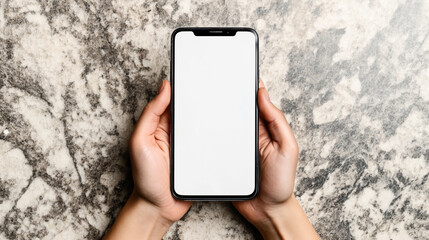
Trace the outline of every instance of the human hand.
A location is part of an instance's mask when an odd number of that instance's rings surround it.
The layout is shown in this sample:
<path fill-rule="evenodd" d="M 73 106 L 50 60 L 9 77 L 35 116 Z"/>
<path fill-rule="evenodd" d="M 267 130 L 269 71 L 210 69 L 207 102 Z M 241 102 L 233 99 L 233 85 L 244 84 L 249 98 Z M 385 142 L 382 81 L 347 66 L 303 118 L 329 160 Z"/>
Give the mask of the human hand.
<path fill-rule="evenodd" d="M 164 79 L 160 88 L 159 93 L 152 101 L 147 104 L 135 128 L 130 140 L 129 145 L 134 184 L 133 193 L 122 210 L 105 239 L 161 239 L 172 223 L 180 219 L 188 210 L 192 203 L 174 199 L 171 194 L 170 189 L 170 112 L 168 107 L 170 102 L 170 83 Z"/>
<path fill-rule="evenodd" d="M 234 206 L 251 222 L 258 221 L 267 217 L 265 212 L 271 208 L 274 208 L 288 200 L 293 194 L 295 174 L 297 165 L 299 151 L 298 146 L 293 133 L 282 112 L 273 105 L 270 100 L 266 89 L 261 79 L 258 94 L 258 103 L 260 115 L 259 120 L 259 147 L 261 172 L 260 189 L 258 196 L 251 200 L 245 201 L 233 202 Z"/>
<path fill-rule="evenodd" d="M 295 175 L 299 153 L 298 146 L 293 133 L 282 112 L 273 105 L 270 100 L 266 89 L 261 79 L 258 94 L 258 105 L 260 114 L 259 123 L 259 145 L 261 176 L 260 183 L 260 190 L 258 196 L 251 200 L 234 202 L 232 203 L 242 215 L 259 229 L 264 238 L 271 239 L 279 238 L 298 239 L 314 239 L 318 237 L 295 198 L 293 194 Z M 297 232 L 296 229 L 303 230 Z"/>
<path fill-rule="evenodd" d="M 139 120 L 131 137 L 129 144 L 131 155 L 131 159 L 134 184 L 134 191 L 139 197 L 155 206 L 159 209 L 162 216 L 172 222 L 179 220 L 187 211 L 191 207 L 191 202 L 180 201 L 173 198 L 170 189 L 170 115 L 169 106 L 171 94 L 170 89 L 170 83 L 165 79 L 160 87 L 159 94 L 150 102 L 146 106 Z"/>

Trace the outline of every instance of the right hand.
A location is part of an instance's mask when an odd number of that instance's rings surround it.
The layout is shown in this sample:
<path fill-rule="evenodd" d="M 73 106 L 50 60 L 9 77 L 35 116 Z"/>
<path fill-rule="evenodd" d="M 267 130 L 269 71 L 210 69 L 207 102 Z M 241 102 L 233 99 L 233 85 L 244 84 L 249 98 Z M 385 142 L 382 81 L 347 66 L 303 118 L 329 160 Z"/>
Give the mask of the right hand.
<path fill-rule="evenodd" d="M 242 215 L 252 223 L 257 226 L 260 222 L 268 221 L 270 212 L 275 210 L 291 198 L 293 197 L 294 182 L 299 153 L 298 146 L 293 133 L 282 111 L 277 108 L 271 103 L 266 89 L 261 79 L 258 94 L 258 104 L 260 113 L 259 124 L 259 147 L 261 172 L 260 191 L 257 197 L 251 200 L 235 202 L 232 203 Z"/>

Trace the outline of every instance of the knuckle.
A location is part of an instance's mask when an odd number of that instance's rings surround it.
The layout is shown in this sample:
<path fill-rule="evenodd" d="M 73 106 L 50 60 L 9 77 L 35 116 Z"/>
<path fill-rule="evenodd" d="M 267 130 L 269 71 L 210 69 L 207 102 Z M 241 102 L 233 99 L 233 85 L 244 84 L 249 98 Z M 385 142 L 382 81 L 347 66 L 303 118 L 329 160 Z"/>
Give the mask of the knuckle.
<path fill-rule="evenodd" d="M 285 120 L 285 113 L 280 109 L 276 107 L 275 106 L 277 114 L 279 118 L 284 118 Z"/>
<path fill-rule="evenodd" d="M 151 101 L 147 103 L 143 110 L 143 112 L 150 110 L 152 108 L 153 102 Z"/>
<path fill-rule="evenodd" d="M 299 156 L 299 148 L 296 142 L 293 142 L 285 144 L 285 146 L 282 146 L 281 151 L 286 155 L 294 159 L 297 159 Z"/>

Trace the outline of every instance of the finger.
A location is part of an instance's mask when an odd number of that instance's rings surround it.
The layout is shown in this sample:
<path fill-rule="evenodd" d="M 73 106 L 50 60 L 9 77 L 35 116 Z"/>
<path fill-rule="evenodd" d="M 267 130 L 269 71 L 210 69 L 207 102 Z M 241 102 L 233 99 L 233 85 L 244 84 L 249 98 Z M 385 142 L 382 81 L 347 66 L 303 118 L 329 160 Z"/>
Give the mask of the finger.
<path fill-rule="evenodd" d="M 259 152 L 262 153 L 262 150 L 272 141 L 271 138 L 271 137 L 267 129 L 265 121 L 260 117 L 259 118 Z"/>
<path fill-rule="evenodd" d="M 268 93 L 265 87 L 260 87 L 258 93 L 258 104 L 262 119 L 264 119 L 267 125 L 268 130 L 271 136 L 272 140 L 278 143 L 283 149 L 293 148 L 297 149 L 297 144 L 292 130 L 286 120 L 282 111 L 281 111 L 272 104 L 269 98 Z"/>
<path fill-rule="evenodd" d="M 155 139 L 162 142 L 163 143 L 162 148 L 165 151 L 169 151 L 170 143 L 170 107 L 167 107 L 167 108 L 163 114 L 161 115 L 159 123 L 156 131 L 155 132 Z"/>
<path fill-rule="evenodd" d="M 265 88 L 264 81 L 263 83 L 262 79 L 259 79 L 259 88 Z"/>
<path fill-rule="evenodd" d="M 161 115 L 158 127 L 160 129 L 164 132 L 169 135 L 170 133 L 170 114 L 171 116 L 170 109 L 170 104 L 162 115 Z"/>
<path fill-rule="evenodd" d="M 170 85 L 168 81 L 164 80 L 160 88 L 158 95 L 150 102 L 146 105 L 140 118 L 137 123 L 135 130 L 135 134 L 142 136 L 149 135 L 153 134 L 156 130 L 160 121 L 160 118 L 167 108 L 170 102 Z"/>
<path fill-rule="evenodd" d="M 260 117 L 259 118 L 259 140 L 266 138 L 268 138 L 269 140 L 270 137 L 265 125 L 266 125 L 264 120 Z"/>
<path fill-rule="evenodd" d="M 259 118 L 259 146 L 260 150 L 266 145 L 267 141 L 271 141 L 271 138 L 266 126 L 265 120 L 262 119 L 260 115 Z M 264 81 L 263 83 L 262 79 L 259 79 L 259 88 L 265 88 Z"/>

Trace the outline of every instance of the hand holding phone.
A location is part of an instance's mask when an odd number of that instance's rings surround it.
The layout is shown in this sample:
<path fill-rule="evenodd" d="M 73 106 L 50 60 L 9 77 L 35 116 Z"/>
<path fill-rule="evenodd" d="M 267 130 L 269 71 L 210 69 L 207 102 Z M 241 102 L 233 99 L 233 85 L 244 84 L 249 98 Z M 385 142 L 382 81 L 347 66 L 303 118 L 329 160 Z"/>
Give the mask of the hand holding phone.
<path fill-rule="evenodd" d="M 233 202 L 233 204 L 242 215 L 250 222 L 258 228 L 264 239 L 320 239 L 298 202 L 293 193 L 296 170 L 299 152 L 297 143 L 291 128 L 288 123 L 282 111 L 275 107 L 271 102 L 268 93 L 262 81 L 260 81 L 260 89 L 258 93 L 258 103 L 260 111 L 259 130 L 259 148 L 261 167 L 261 175 L 260 194 L 255 198 L 250 200 Z"/>
<path fill-rule="evenodd" d="M 293 195 L 293 189 L 296 166 L 298 158 L 298 147 L 293 134 L 282 112 L 275 107 L 270 101 L 266 90 L 263 86 L 259 92 L 256 84 L 255 91 L 255 109 L 247 108 L 248 112 L 254 113 L 257 119 L 244 125 L 244 129 L 251 130 L 249 126 L 256 122 L 256 129 L 250 135 L 256 134 L 256 145 L 252 145 L 251 140 L 237 148 L 243 150 L 254 147 L 256 155 L 251 161 L 241 161 L 237 166 L 254 166 L 255 173 L 237 184 L 233 182 L 228 182 L 238 188 L 226 187 L 224 181 L 205 192 L 205 188 L 189 188 L 195 194 L 176 196 L 193 199 L 227 199 L 236 200 L 254 198 L 246 201 L 237 201 L 233 203 L 240 213 L 256 226 L 264 237 L 268 239 L 319 239 L 311 224 Z M 170 85 L 167 81 L 163 81 L 159 93 L 145 108 L 137 124 L 130 140 L 130 147 L 134 184 L 134 190 L 105 239 L 160 239 L 166 232 L 173 222 L 181 218 L 189 208 L 192 202 L 177 200 L 171 195 L 176 193 L 174 188 L 169 185 L 174 183 L 174 171 L 170 172 L 173 154 L 170 150 L 174 141 L 174 132 L 170 131 L 170 118 L 174 118 L 168 108 L 170 101 Z M 223 82 L 223 88 L 216 93 L 229 100 L 230 105 L 237 107 L 236 103 L 244 99 L 244 103 L 248 104 L 250 95 L 242 94 L 238 99 L 231 94 L 231 87 L 235 91 L 241 90 L 233 85 Z M 237 118 L 244 117 L 249 120 L 243 112 L 237 114 L 228 109 L 230 113 L 223 116 L 226 120 L 216 129 L 227 133 L 234 132 L 234 128 L 228 128 L 228 123 L 237 126 Z M 259 162 L 258 155 L 261 155 L 261 187 L 260 194 L 256 197 L 259 181 L 258 170 Z M 200 146 L 201 139 L 190 137 L 188 143 L 190 148 Z M 213 34 L 234 36 L 237 32 L 229 30 L 221 32 L 214 32 Z M 257 99 L 261 114 L 258 127 L 258 112 L 256 106 Z M 191 102 L 187 102 L 191 104 L 190 110 L 199 111 Z M 218 110 L 229 107 L 224 102 Z M 202 31 L 195 35 L 205 36 L 206 32 Z M 217 191 L 224 186 L 227 192 Z M 220 164 L 224 171 L 228 164 Z M 253 59 L 257 61 L 257 50 Z M 240 131 L 236 136 L 244 137 Z M 199 195 L 199 190 L 203 190 L 203 195 Z M 235 149 L 226 145 L 226 149 Z M 249 180 L 255 181 L 253 186 Z M 253 193 L 246 195 L 253 189 Z M 236 118 L 231 120 L 230 115 Z M 248 170 L 244 173 L 253 173 Z M 256 64 L 255 70 L 258 77 Z M 232 61 L 226 61 L 232 65 Z M 258 79 L 254 82 L 258 85 Z M 211 105 L 214 109 L 217 105 Z M 205 119 L 210 122 L 210 118 Z"/>
<path fill-rule="evenodd" d="M 130 143 L 134 183 L 134 190 L 132 194 L 105 239 L 142 239 L 160 239 L 174 222 L 183 216 L 189 208 L 192 202 L 176 200 L 172 196 L 169 190 L 169 159 L 168 155 L 169 141 L 169 133 L 168 123 L 169 113 L 167 106 L 170 99 L 169 89 L 171 85 L 164 80 L 159 95 L 147 105 L 134 130 Z M 298 158 L 298 148 L 292 132 L 283 115 L 269 100 L 267 90 L 262 87 L 258 95 L 258 101 L 261 111 L 261 117 L 259 127 L 259 135 L 261 162 L 261 192 L 257 197 L 251 200 L 232 202 L 239 212 L 258 228 L 265 239 L 319 239 L 293 194 L 293 188 L 296 165 Z"/>
<path fill-rule="evenodd" d="M 161 85 L 159 93 L 151 102 L 147 104 L 140 117 L 134 130 L 129 142 L 134 189 L 126 204 L 121 211 L 114 224 L 104 239 L 161 239 L 170 226 L 187 212 L 192 203 L 175 199 L 171 194 L 169 184 L 170 152 L 170 112 L 168 108 L 170 101 L 170 83 L 164 79 Z"/>

